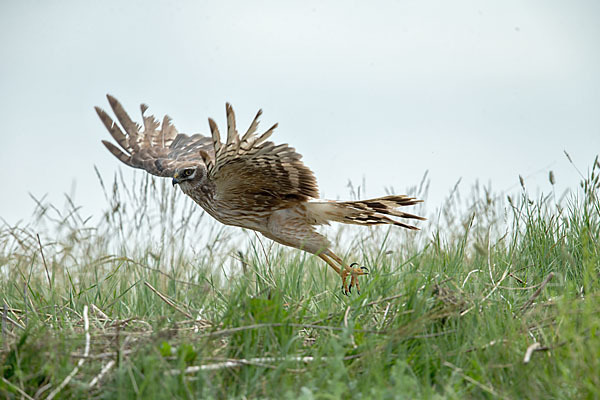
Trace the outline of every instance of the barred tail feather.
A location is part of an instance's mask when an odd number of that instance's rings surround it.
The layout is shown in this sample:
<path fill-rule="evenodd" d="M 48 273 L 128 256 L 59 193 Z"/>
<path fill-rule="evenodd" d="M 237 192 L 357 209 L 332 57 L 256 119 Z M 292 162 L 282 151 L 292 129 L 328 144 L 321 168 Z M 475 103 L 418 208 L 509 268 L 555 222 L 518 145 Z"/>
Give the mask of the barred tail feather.
<path fill-rule="evenodd" d="M 331 221 L 349 224 L 364 225 L 368 225 L 391 224 L 413 230 L 417 230 L 420 228 L 390 218 L 390 216 L 395 217 L 420 220 L 427 219 L 413 214 L 403 212 L 397 209 L 398 207 L 411 206 L 423 201 L 411 197 L 400 195 L 392 195 L 373 199 L 357 201 L 312 201 L 307 204 L 307 210 L 315 225 L 327 224 Z"/>

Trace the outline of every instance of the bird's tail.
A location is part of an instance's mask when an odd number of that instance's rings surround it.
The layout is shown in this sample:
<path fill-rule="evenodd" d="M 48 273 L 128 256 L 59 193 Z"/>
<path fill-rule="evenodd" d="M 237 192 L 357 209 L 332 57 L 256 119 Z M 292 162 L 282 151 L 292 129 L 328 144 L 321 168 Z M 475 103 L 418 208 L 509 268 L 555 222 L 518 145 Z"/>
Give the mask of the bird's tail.
<path fill-rule="evenodd" d="M 402 195 L 393 195 L 373 199 L 357 201 L 312 201 L 307 203 L 307 210 L 315 225 L 327 224 L 331 221 L 350 224 L 365 225 L 391 224 L 414 230 L 419 229 L 416 227 L 391 218 L 390 216 L 402 218 L 421 220 L 425 220 L 426 218 L 400 211 L 396 208 L 416 204 L 423 201 L 414 198 Z"/>

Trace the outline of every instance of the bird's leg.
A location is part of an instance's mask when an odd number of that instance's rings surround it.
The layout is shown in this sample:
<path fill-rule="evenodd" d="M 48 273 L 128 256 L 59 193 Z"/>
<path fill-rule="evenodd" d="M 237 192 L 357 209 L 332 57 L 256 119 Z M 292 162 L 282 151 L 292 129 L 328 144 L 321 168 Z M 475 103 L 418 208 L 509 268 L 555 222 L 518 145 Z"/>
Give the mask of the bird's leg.
<path fill-rule="evenodd" d="M 346 281 L 347 275 L 349 274 L 347 270 L 346 269 L 342 270 L 326 255 L 322 253 L 321 253 L 317 256 L 322 259 L 338 273 L 342 279 L 342 290 L 346 296 L 349 292 L 349 290 Z"/>
<path fill-rule="evenodd" d="M 343 260 L 332 252 L 333 251 L 327 249 L 326 256 L 330 257 L 342 266 L 343 270 L 339 273 L 342 278 L 342 288 L 345 294 L 351 293 L 352 286 L 355 286 L 360 295 L 360 288 L 358 280 L 358 276 L 364 275 L 368 274 L 368 269 L 365 267 L 354 267 L 354 265 L 358 265 L 357 263 L 353 263 L 349 266 L 345 264 Z M 346 284 L 346 277 L 351 274 L 351 278 L 349 288 Z"/>
<path fill-rule="evenodd" d="M 318 257 L 325 261 L 328 265 L 332 267 L 340 276 L 341 274 L 341 272 L 340 268 L 335 265 L 332 260 L 328 258 L 325 254 L 321 253 L 317 255 L 319 256 Z"/>

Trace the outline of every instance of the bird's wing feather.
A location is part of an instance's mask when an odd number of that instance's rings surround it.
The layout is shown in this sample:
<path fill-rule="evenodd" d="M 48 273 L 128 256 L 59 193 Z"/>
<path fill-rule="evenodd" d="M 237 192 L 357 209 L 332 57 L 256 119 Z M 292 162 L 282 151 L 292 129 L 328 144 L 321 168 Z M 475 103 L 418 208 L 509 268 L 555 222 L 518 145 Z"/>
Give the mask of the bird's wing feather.
<path fill-rule="evenodd" d="M 286 144 L 276 145 L 268 140 L 276 127 L 277 123 L 261 135 L 255 135 L 261 111 L 259 111 L 245 134 L 240 138 L 235 125 L 235 113 L 228 103 L 226 107 L 228 124 L 226 144 L 220 143 L 220 133 L 214 120 L 209 120 L 215 153 L 214 161 L 207 154 L 203 153 L 208 171 L 208 176 L 215 185 L 215 196 L 214 200 L 229 208 L 259 211 L 266 211 L 282 208 L 292 204 L 319 197 L 316 179 L 311 170 L 302 163 L 300 154 Z"/>
<path fill-rule="evenodd" d="M 145 113 L 148 107 L 144 104 L 140 105 L 143 121 L 143 127 L 132 121 L 122 106 L 114 97 L 107 95 L 109 103 L 121 126 L 120 128 L 102 108 L 96 107 L 96 111 L 107 129 L 120 148 L 108 141 L 103 140 L 102 142 L 112 154 L 124 163 L 132 167 L 143 169 L 152 174 L 163 177 L 172 177 L 177 168 L 186 165 L 203 163 L 203 157 L 199 154 L 202 150 L 208 159 L 214 158 L 213 143 L 211 138 L 200 134 L 190 135 L 178 133 L 168 116 L 164 117 L 161 124 L 151 115 L 146 117 Z"/>

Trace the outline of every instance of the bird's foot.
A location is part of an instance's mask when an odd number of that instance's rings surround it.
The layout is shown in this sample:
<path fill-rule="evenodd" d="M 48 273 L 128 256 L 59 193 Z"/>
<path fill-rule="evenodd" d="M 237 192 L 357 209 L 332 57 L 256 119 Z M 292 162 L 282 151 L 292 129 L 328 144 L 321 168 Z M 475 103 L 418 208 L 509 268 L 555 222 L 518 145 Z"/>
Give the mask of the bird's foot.
<path fill-rule="evenodd" d="M 341 274 L 342 280 L 342 292 L 346 295 L 352 294 L 352 288 L 355 287 L 358 294 L 360 294 L 360 287 L 358 277 L 362 275 L 367 275 L 369 272 L 368 268 L 363 266 L 357 267 L 359 263 L 352 263 L 349 267 L 345 267 Z M 351 276 L 349 286 L 347 283 L 347 278 L 349 274 Z"/>

